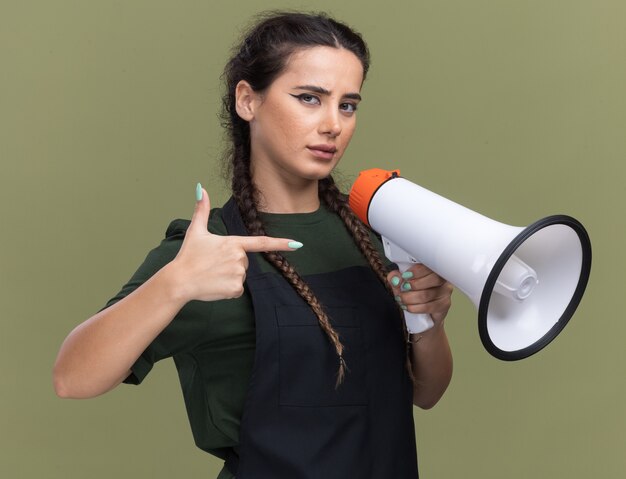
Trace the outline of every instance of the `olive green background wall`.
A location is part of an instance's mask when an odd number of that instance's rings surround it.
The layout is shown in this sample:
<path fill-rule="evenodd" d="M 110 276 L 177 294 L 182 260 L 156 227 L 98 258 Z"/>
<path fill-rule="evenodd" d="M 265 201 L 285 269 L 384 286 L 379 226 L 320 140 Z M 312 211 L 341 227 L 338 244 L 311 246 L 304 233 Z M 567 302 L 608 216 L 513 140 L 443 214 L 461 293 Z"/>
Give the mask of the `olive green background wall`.
<path fill-rule="evenodd" d="M 340 168 L 347 187 L 358 171 L 371 167 L 401 168 L 405 177 L 497 220 L 523 226 L 550 214 L 567 213 L 584 222 L 593 240 L 594 260 L 589 288 L 573 320 L 549 348 L 523 362 L 505 363 L 491 358 L 480 345 L 472 305 L 458 292 L 447 324 L 455 356 L 455 377 L 446 395 L 433 411 L 415 410 L 422 478 L 626 478 L 626 416 L 624 286 L 626 210 L 626 3 L 620 0 L 397 1 L 239 2 L 179 1 L 1 1 L 0 6 L 0 385 L 0 476 L 8 478 L 215 477 L 220 463 L 194 447 L 172 361 L 160 363 L 141 387 L 123 386 L 102 397 L 86 401 L 60 400 L 53 394 L 51 368 L 62 339 L 77 324 L 95 312 L 127 280 L 148 250 L 158 243 L 170 218 L 191 216 L 196 181 L 203 181 L 217 206 L 228 197 L 216 161 L 222 143 L 217 118 L 220 72 L 230 47 L 253 13 L 273 7 L 310 8 L 329 11 L 364 33 L 374 55 L 371 74 L 364 87 L 357 132 Z"/>

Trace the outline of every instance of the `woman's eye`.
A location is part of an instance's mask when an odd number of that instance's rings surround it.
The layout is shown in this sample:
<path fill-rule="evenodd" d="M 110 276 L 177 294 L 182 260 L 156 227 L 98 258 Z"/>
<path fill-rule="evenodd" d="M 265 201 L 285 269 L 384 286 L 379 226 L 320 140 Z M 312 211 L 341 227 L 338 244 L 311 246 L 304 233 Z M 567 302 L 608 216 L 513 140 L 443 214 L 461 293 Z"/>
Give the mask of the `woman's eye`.
<path fill-rule="evenodd" d="M 348 113 L 352 113 L 356 112 L 357 108 L 357 104 L 351 103 L 342 103 L 340 106 L 340 108 L 344 111 Z"/>
<path fill-rule="evenodd" d="M 296 96 L 299 100 L 306 104 L 314 105 L 319 104 L 320 104 L 319 98 L 313 95 L 309 94 L 301 94 Z"/>

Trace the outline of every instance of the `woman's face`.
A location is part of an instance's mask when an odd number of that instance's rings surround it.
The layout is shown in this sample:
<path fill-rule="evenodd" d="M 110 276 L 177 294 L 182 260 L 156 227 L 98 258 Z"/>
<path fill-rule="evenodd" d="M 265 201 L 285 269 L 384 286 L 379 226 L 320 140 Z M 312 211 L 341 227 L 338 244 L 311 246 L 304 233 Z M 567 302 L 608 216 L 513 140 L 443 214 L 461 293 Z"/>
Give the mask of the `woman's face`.
<path fill-rule="evenodd" d="M 363 67 L 358 57 L 346 49 L 319 46 L 297 51 L 291 56 L 284 70 L 263 93 L 254 93 L 250 106 L 252 114 L 250 119 L 252 171 L 254 175 L 276 175 L 292 183 L 304 180 L 319 180 L 329 175 L 340 160 L 352 137 L 356 124 L 356 108 L 361 98 L 359 94 L 363 78 Z"/>

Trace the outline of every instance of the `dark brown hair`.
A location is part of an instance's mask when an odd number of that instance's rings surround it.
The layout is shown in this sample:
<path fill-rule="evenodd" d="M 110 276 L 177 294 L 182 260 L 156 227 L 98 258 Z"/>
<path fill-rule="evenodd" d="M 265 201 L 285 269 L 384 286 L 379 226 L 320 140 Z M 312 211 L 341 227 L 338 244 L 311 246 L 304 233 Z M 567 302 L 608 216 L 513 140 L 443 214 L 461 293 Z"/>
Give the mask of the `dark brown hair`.
<path fill-rule="evenodd" d="M 243 80 L 248 82 L 255 92 L 264 92 L 284 69 L 291 55 L 300 49 L 321 46 L 343 48 L 355 54 L 363 66 L 363 80 L 368 72 L 370 60 L 369 51 L 360 34 L 324 14 L 317 14 L 282 12 L 271 12 L 262 15 L 245 35 L 225 67 L 223 76 L 227 90 L 223 97 L 221 119 L 229 140 L 229 146 L 225 154 L 227 176 L 231 177 L 232 193 L 240 211 L 244 223 L 250 235 L 265 235 L 265 228 L 258 211 L 259 193 L 252 179 L 250 171 L 250 130 L 248 122 L 238 116 L 235 105 L 235 90 L 238 83 Z M 363 254 L 384 285 L 391 291 L 387 282 L 384 264 L 377 250 L 371 242 L 369 229 L 353 214 L 347 203 L 347 196 L 340 192 L 332 177 L 327 177 L 319 181 L 319 199 L 326 207 L 340 216 Z M 335 348 L 338 358 L 339 366 L 336 384 L 341 384 L 347 367 L 343 358 L 343 345 L 318 299 L 310 288 L 283 256 L 277 252 L 268 252 L 263 255 L 287 280 L 295 290 L 310 306 L 318 318 L 321 327 Z"/>

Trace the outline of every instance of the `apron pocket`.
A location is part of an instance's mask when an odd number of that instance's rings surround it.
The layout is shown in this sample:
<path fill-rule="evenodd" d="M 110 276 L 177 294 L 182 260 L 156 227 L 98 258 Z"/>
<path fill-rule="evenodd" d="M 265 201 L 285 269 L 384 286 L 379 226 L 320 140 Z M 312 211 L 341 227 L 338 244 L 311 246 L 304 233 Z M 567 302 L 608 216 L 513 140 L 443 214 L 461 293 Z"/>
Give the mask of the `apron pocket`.
<path fill-rule="evenodd" d="M 317 318 L 309 306 L 295 306 L 277 305 L 276 309 L 279 337 L 279 362 L 280 392 L 279 405 L 284 406 L 319 407 L 336 406 L 367 406 L 366 372 L 362 332 L 355 307 L 331 307 L 325 309 L 344 347 L 343 357 L 347 365 L 347 369 L 343 383 L 335 388 L 336 379 L 339 366 L 339 360 L 334 347 L 320 326 Z"/>

